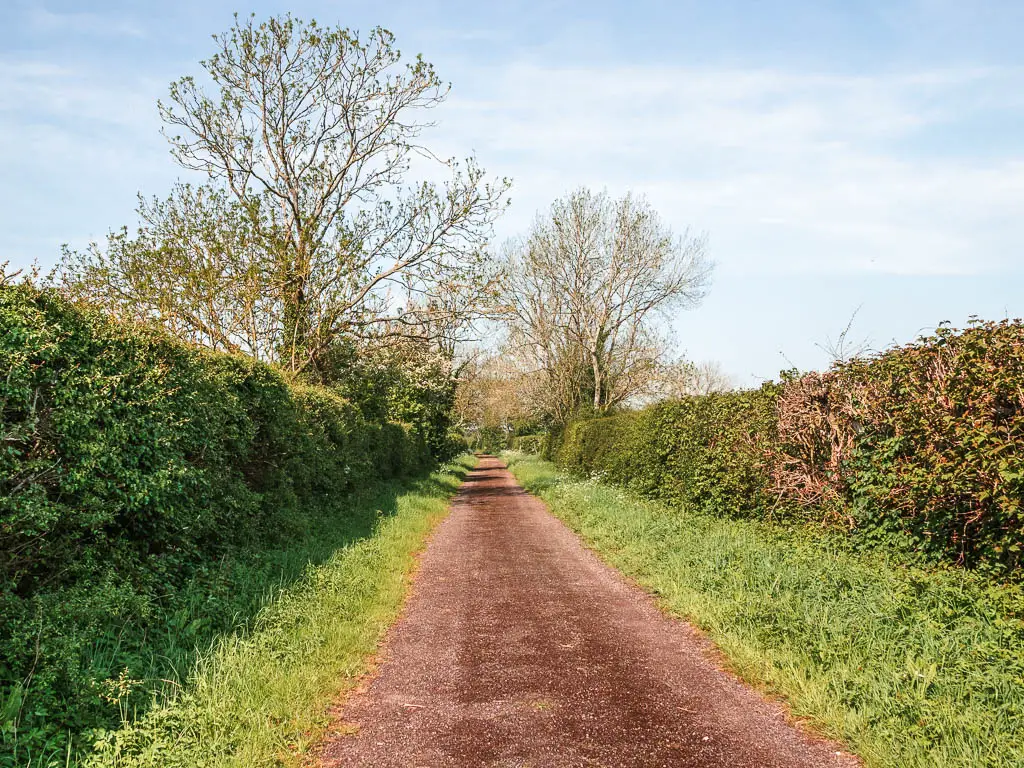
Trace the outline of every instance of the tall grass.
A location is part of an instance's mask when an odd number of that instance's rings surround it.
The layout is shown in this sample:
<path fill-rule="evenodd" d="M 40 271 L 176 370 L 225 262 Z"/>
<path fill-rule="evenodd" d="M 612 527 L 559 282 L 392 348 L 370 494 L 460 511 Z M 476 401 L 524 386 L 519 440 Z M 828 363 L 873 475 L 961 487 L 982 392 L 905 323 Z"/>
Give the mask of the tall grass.
<path fill-rule="evenodd" d="M 512 470 L 526 489 L 537 494 L 603 558 L 658 596 L 665 609 L 700 626 L 723 652 L 734 672 L 767 692 L 783 697 L 796 718 L 808 721 L 817 731 L 843 741 L 870 766 L 1024 766 L 1024 591 L 1018 586 L 998 586 L 961 569 L 910 567 L 882 552 L 855 551 L 846 539 L 808 528 L 783 528 L 756 521 L 729 520 L 643 501 L 597 482 L 573 480 L 538 458 L 509 454 Z"/>
<path fill-rule="evenodd" d="M 158 693 L 146 712 L 135 720 L 127 710 L 122 728 L 95 734 L 94 743 L 70 762 L 82 766 L 144 766 L 189 767 L 298 765 L 328 724 L 328 706 L 366 669 L 367 660 L 401 607 L 415 554 L 434 525 L 445 515 L 450 500 L 473 460 L 463 459 L 417 482 L 385 483 L 351 500 L 350 519 L 359 520 L 369 516 L 374 522 L 366 536 L 350 539 L 320 563 L 308 565 L 300 579 L 276 589 L 248 629 L 222 636 L 207 653 L 200 654 L 186 678 Z M 323 530 L 321 537 L 327 546 L 338 534 Z"/>

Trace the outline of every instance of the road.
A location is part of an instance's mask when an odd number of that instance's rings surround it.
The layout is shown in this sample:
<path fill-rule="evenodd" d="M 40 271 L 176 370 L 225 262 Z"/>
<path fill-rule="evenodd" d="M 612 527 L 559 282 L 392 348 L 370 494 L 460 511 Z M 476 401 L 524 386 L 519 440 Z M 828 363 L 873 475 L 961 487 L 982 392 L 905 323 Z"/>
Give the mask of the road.
<path fill-rule="evenodd" d="M 650 597 L 599 561 L 538 499 L 526 493 L 497 459 L 485 458 L 469 477 L 424 551 L 405 612 L 387 636 L 376 674 L 344 702 L 321 756 L 323 765 L 388 767 L 497 766 L 503 768 L 591 766 L 729 766 L 854 766 L 858 763 L 834 744 L 810 736 L 789 724 L 780 705 L 768 702 L 716 666 L 707 641 L 686 624 L 663 616 Z"/>

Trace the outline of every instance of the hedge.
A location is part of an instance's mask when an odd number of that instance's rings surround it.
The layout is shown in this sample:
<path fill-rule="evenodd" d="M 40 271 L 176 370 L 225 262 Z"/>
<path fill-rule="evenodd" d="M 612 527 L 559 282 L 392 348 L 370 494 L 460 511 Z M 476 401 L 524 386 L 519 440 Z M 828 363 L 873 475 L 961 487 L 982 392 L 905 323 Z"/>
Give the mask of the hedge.
<path fill-rule="evenodd" d="M 6 741 L 15 723 L 29 743 L 32 729 L 76 731 L 95 724 L 104 709 L 95 685 L 112 671 L 88 668 L 101 637 L 120 647 L 119 627 L 151 614 L 152 604 L 185 584 L 199 570 L 237 548 L 257 550 L 302 534 L 311 523 L 307 511 L 319 500 L 383 478 L 419 471 L 431 460 L 423 440 L 407 425 L 368 422 L 357 409 L 329 389 L 291 384 L 278 370 L 243 357 L 216 354 L 177 342 L 159 330 L 121 324 L 51 293 L 22 286 L 0 288 L 0 673 L 0 729 Z"/>
<path fill-rule="evenodd" d="M 780 438 L 775 475 L 777 492 L 806 506 L 833 499 L 840 503 L 823 506 L 843 511 L 850 526 L 882 538 L 897 533 L 920 551 L 946 555 L 965 565 L 992 567 L 1004 572 L 1019 571 L 1024 555 L 1024 520 L 1021 507 L 1024 500 L 1024 322 L 1006 320 L 998 322 L 974 322 L 964 331 L 945 327 L 910 344 L 789 381 L 779 407 Z"/>
<path fill-rule="evenodd" d="M 737 516 L 760 515 L 769 504 L 769 467 L 765 453 L 775 438 L 775 402 L 778 392 L 773 384 L 757 390 L 716 394 L 660 403 L 640 411 L 625 412 L 605 418 L 573 422 L 551 436 L 547 455 L 563 467 L 580 474 L 596 476 L 641 494 L 675 504 L 685 504 Z"/>
<path fill-rule="evenodd" d="M 782 384 L 767 384 L 758 390 L 686 398 L 600 419 L 573 422 L 552 433 L 547 455 L 563 467 L 584 475 L 596 475 L 647 496 L 713 510 L 720 514 L 750 517 L 786 517 L 846 527 L 866 543 L 900 544 L 908 552 L 1010 574 L 1020 571 L 1024 549 L 1024 322 L 976 322 L 963 331 L 944 327 L 914 343 L 833 367 L 829 372 L 785 376 Z"/>

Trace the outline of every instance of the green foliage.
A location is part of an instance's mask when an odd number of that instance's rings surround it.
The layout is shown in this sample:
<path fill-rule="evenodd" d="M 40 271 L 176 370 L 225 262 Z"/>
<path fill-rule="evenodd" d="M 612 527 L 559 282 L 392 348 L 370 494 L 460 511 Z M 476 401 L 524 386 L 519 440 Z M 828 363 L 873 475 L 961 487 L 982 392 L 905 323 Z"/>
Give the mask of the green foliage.
<path fill-rule="evenodd" d="M 508 447 L 509 440 L 508 431 L 499 426 L 485 426 L 479 428 L 471 435 L 470 440 L 471 448 L 475 451 L 493 454 L 497 454 Z"/>
<path fill-rule="evenodd" d="M 1018 572 L 1024 555 L 1024 322 L 1006 321 L 991 323 L 976 322 L 963 332 L 944 327 L 913 344 L 839 365 L 824 374 L 786 374 L 781 384 L 767 384 L 758 390 L 689 397 L 602 419 L 576 421 L 552 432 L 546 455 L 574 473 L 597 476 L 650 497 L 734 516 L 787 516 L 847 527 L 862 544 L 901 548 L 906 558 L 944 558 L 1007 575 Z"/>
<path fill-rule="evenodd" d="M 641 500 L 596 482 L 572 480 L 537 458 L 510 456 L 511 469 L 526 489 L 537 494 L 602 557 L 658 596 L 664 608 L 699 625 L 722 651 L 733 671 L 770 693 L 783 696 L 793 716 L 844 742 L 869 765 L 940 768 L 1024 765 L 1024 593 L 1020 585 L 995 587 L 983 575 L 954 567 L 910 567 L 886 550 L 858 551 L 841 531 L 812 523 L 790 528 L 761 521 L 724 519 L 712 513 Z"/>
<path fill-rule="evenodd" d="M 871 358 L 853 360 L 824 374 L 793 381 L 786 386 L 794 391 L 780 411 L 781 435 L 776 475 L 782 490 L 797 500 L 810 484 L 850 507 L 850 523 L 872 538 L 889 542 L 899 540 L 920 552 L 950 555 L 963 564 L 995 568 L 1006 574 L 1018 570 L 1024 556 L 1024 523 L 1021 506 L 1024 495 L 1024 325 L 1019 321 L 975 322 L 963 332 L 942 326 L 932 335 Z M 808 479 L 802 486 L 791 481 L 795 473 Z M 822 414 L 819 418 L 805 418 L 812 411 Z"/>
<path fill-rule="evenodd" d="M 468 431 L 466 439 L 471 450 L 493 454 L 497 454 L 509 449 L 518 450 L 529 453 L 543 453 L 546 449 L 548 438 L 546 433 L 533 433 L 537 425 L 533 423 L 526 423 L 518 425 L 491 425 L 479 426 Z M 517 429 L 521 429 L 527 434 L 520 434 Z"/>
<path fill-rule="evenodd" d="M 46 292 L 20 286 L 0 288 L 0 643 L 0 731 L 6 744 L 29 756 L 87 729 L 120 721 L 122 706 L 145 707 L 146 693 L 134 681 L 174 675 L 150 650 L 153 637 L 176 630 L 178 643 L 200 642 L 232 624 L 231 599 L 221 605 L 212 591 L 209 615 L 188 608 L 198 583 L 217 582 L 215 563 L 247 559 L 307 537 L 324 522 L 319 505 L 378 479 L 420 471 L 431 460 L 422 436 L 407 426 L 375 422 L 329 389 L 290 385 L 281 372 L 243 357 L 220 355 L 174 341 L 160 331 L 121 324 Z"/>
<path fill-rule="evenodd" d="M 512 438 L 510 447 L 514 450 L 533 455 L 543 455 L 547 449 L 548 436 L 545 434 L 531 434 L 527 435 L 519 435 Z"/>
<path fill-rule="evenodd" d="M 389 482 L 348 499 L 346 526 L 356 522 L 361 533 L 340 547 L 336 537 L 329 555 L 307 569 L 300 579 L 282 589 L 261 609 L 250 631 L 224 638 L 198 660 L 187 688 L 164 698 L 142 717 L 115 730 L 95 734 L 95 752 L 82 760 L 82 765 L 162 768 L 202 766 L 242 766 L 246 768 L 308 764 L 308 749 L 318 741 L 330 719 L 324 715 L 341 692 L 350 688 L 366 669 L 366 661 L 401 607 L 415 553 L 434 524 L 446 514 L 448 503 L 472 462 L 462 461 L 414 483 Z"/>
<path fill-rule="evenodd" d="M 641 411 L 627 412 L 606 418 L 573 422 L 552 435 L 547 452 L 559 465 L 579 474 L 598 477 L 655 498 L 740 516 L 762 514 L 771 501 L 766 494 L 769 467 L 765 458 L 766 448 L 774 440 L 776 386 L 767 385 L 758 390 L 710 394 L 657 404 Z"/>
<path fill-rule="evenodd" d="M 321 366 L 320 374 L 322 381 L 358 407 L 365 417 L 373 421 L 411 424 L 435 457 L 450 458 L 465 449 L 460 435 L 453 435 L 453 412 L 455 397 L 455 382 L 449 359 L 437 351 L 425 340 L 402 340 L 392 342 L 378 348 L 361 347 L 349 342 L 335 344 Z"/>

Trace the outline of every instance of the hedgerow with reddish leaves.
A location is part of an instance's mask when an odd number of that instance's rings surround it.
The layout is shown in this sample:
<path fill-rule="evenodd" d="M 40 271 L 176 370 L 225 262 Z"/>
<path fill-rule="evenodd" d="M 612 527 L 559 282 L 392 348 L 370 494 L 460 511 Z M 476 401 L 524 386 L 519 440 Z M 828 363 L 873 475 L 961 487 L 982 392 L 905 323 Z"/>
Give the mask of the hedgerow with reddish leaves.
<path fill-rule="evenodd" d="M 851 526 L 903 532 L 922 550 L 945 552 L 966 565 L 991 564 L 1010 571 L 1019 568 L 1024 541 L 1020 504 L 1024 495 L 1024 324 L 1009 320 L 998 322 L 976 322 L 962 332 L 945 326 L 912 344 L 834 367 L 829 373 L 809 375 L 788 383 L 779 402 L 779 442 L 774 477 L 779 492 L 806 507 L 824 501 L 842 501 Z"/>
<path fill-rule="evenodd" d="M 603 478 L 648 496 L 741 517 L 785 517 L 847 527 L 865 542 L 899 543 L 908 552 L 950 559 L 967 566 L 991 568 L 1005 575 L 1020 570 L 1024 545 L 1021 505 L 1024 497 L 1024 322 L 975 322 L 963 331 L 944 326 L 914 343 L 834 366 L 828 372 L 785 376 L 782 383 L 751 391 L 692 397 L 602 419 L 573 422 L 552 434 L 547 454 L 568 470 Z"/>

